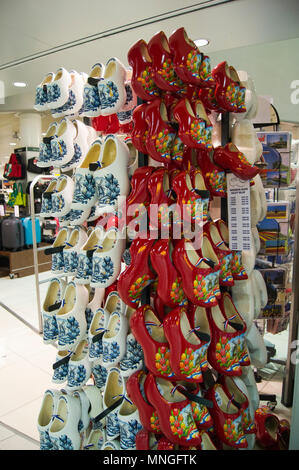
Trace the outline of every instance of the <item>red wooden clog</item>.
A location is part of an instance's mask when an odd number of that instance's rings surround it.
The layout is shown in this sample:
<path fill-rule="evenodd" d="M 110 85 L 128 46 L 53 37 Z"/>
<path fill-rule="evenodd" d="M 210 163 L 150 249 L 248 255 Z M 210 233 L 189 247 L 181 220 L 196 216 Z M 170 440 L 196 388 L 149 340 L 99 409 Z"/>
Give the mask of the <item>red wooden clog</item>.
<path fill-rule="evenodd" d="M 244 350 L 244 332 L 238 330 L 231 326 L 230 321 L 224 314 L 219 305 L 211 308 L 207 308 L 207 312 L 211 333 L 211 342 L 208 351 L 208 362 L 218 372 L 225 375 L 240 376 L 242 373 L 242 369 L 239 360 L 240 354 L 242 354 Z"/>
<path fill-rule="evenodd" d="M 204 231 L 207 235 L 212 246 L 220 262 L 220 270 L 219 281 L 220 285 L 226 286 L 230 286 L 234 285 L 234 281 L 231 270 L 232 257 L 233 257 L 232 251 L 230 250 L 220 236 L 219 232 L 215 223 L 212 221 L 206 223 L 204 227 Z"/>
<path fill-rule="evenodd" d="M 148 127 L 147 123 L 145 119 L 145 112 L 147 107 L 147 103 L 143 103 L 135 108 L 132 114 L 133 128 L 131 136 L 132 142 L 135 148 L 140 152 L 147 155 L 146 141 L 146 137 L 148 132 Z"/>
<path fill-rule="evenodd" d="M 169 43 L 170 49 L 173 54 L 173 60 L 176 73 L 184 82 L 192 84 L 196 86 L 212 86 L 214 83 L 210 68 L 209 58 L 201 53 L 194 42 L 189 38 L 184 28 L 182 27 L 174 31 L 169 38 Z"/>
<path fill-rule="evenodd" d="M 148 189 L 150 193 L 151 197 L 150 206 L 150 228 L 165 228 L 166 231 L 170 228 L 169 207 L 175 204 L 174 196 L 170 186 L 169 177 L 169 171 L 164 167 L 160 167 L 153 171 L 152 175 L 148 178 Z"/>
<path fill-rule="evenodd" d="M 139 370 L 141 371 L 137 371 L 130 376 L 126 384 L 127 393 L 129 397 L 137 408 L 139 413 L 140 421 L 144 429 L 148 432 L 156 433 L 156 434 L 161 432 L 157 413 L 153 406 L 151 405 L 146 396 L 144 390 L 144 385 L 147 375 L 144 370 Z"/>
<path fill-rule="evenodd" d="M 235 406 L 226 394 L 221 384 L 217 383 L 207 391 L 206 397 L 213 402 L 213 406 L 210 410 L 214 423 L 214 429 L 219 439 L 225 444 L 231 447 L 238 448 L 247 448 L 248 446 L 242 424 L 242 413 L 240 409 Z"/>
<path fill-rule="evenodd" d="M 201 364 L 201 369 L 203 373 L 207 371 L 208 367 L 208 362 L 207 358 L 208 348 L 210 344 L 211 340 L 211 335 L 210 328 L 207 316 L 206 309 L 196 305 L 192 304 L 189 306 L 188 313 L 191 327 L 195 332 L 199 332 L 201 334 L 202 340 L 201 340 L 204 346 L 205 352 L 202 357 Z"/>
<path fill-rule="evenodd" d="M 164 304 L 170 307 L 174 308 L 180 305 L 186 305 L 188 302 L 182 287 L 182 282 L 181 278 L 173 264 L 171 256 L 172 256 L 173 248 L 172 242 L 168 239 L 161 239 L 156 242 L 151 251 L 150 256 L 151 263 L 153 268 L 156 272 L 158 277 L 157 290 L 157 294 Z"/>
<path fill-rule="evenodd" d="M 154 311 L 149 305 L 142 305 L 135 311 L 130 320 L 130 325 L 133 335 L 142 347 L 144 354 L 144 358 L 146 366 L 150 372 L 157 376 L 172 380 L 176 380 L 174 372 L 171 368 L 170 363 L 170 348 L 164 333 L 163 325 Z M 155 406 L 152 401 L 152 396 L 145 394 L 150 397 L 151 402 L 155 408 Z"/>
<path fill-rule="evenodd" d="M 220 284 L 219 285 L 220 269 L 220 262 L 218 257 L 209 238 L 205 232 L 203 232 L 201 248 L 197 250 L 198 255 L 202 258 L 206 260 L 206 262 L 212 263 L 213 268 L 216 275 L 216 281 L 214 285 L 213 290 L 214 294 L 217 299 L 221 297 Z"/>
<path fill-rule="evenodd" d="M 212 144 L 211 140 L 212 134 L 212 125 L 200 100 L 196 101 L 196 112 L 194 112 L 191 102 L 187 99 L 181 99 L 175 107 L 173 111 L 173 115 L 179 124 L 179 128 L 178 135 L 184 144 L 190 147 L 197 148 L 205 148 L 212 149 Z"/>
<path fill-rule="evenodd" d="M 170 345 L 170 361 L 171 367 L 177 377 L 183 380 L 195 382 L 203 382 L 201 364 L 205 359 L 210 340 L 210 335 L 201 331 L 198 327 L 192 329 L 185 307 L 178 307 L 167 314 L 163 322 L 165 335 Z"/>
<path fill-rule="evenodd" d="M 233 173 L 239 178 L 243 180 L 249 180 L 255 177 L 260 171 L 260 169 L 248 162 L 248 161 L 242 152 L 241 153 L 233 143 L 229 143 L 222 147 L 220 146 L 214 149 L 213 158 L 214 163 L 225 170 L 229 170 Z"/>
<path fill-rule="evenodd" d="M 223 390 L 235 406 L 241 410 L 242 418 L 242 424 L 243 430 L 245 434 L 253 434 L 257 431 L 254 422 L 254 416 L 250 416 L 250 407 L 248 398 L 236 384 L 232 377 L 222 375 L 218 378 L 218 382 L 222 385 Z"/>
<path fill-rule="evenodd" d="M 198 255 L 198 254 L 190 240 L 181 239 L 176 245 L 173 254 L 173 261 L 176 268 L 181 275 L 183 282 L 183 288 L 186 295 L 191 302 L 204 307 L 217 305 L 217 300 L 214 291 L 218 283 L 219 273 L 214 269 L 215 263 Z"/>
<path fill-rule="evenodd" d="M 152 60 L 153 77 L 156 84 L 161 90 L 173 92 L 178 92 L 182 89 L 186 89 L 188 85 L 180 79 L 176 73 L 173 61 L 173 55 L 170 49 L 167 38 L 164 32 L 160 31 L 154 35 L 148 44 L 148 51 Z"/>
<path fill-rule="evenodd" d="M 229 293 L 225 292 L 219 300 L 219 306 L 229 325 L 239 332 L 239 336 L 236 347 L 234 351 L 234 355 L 238 361 L 241 366 L 246 366 L 250 365 L 250 360 L 247 348 L 245 341 L 245 335 L 247 328 L 246 324 L 237 310 Z"/>
<path fill-rule="evenodd" d="M 156 99 L 146 105 L 145 117 L 148 127 L 148 132 L 146 138 L 146 146 L 148 153 L 153 159 L 162 163 L 169 163 L 171 160 L 171 156 L 174 140 L 176 136 L 176 130 L 169 124 L 167 110 L 165 103 L 159 99 Z"/>
<path fill-rule="evenodd" d="M 213 162 L 210 155 L 210 151 L 207 149 L 197 149 L 197 161 L 199 166 L 202 171 L 206 186 L 212 196 L 221 197 L 227 197 L 227 191 L 226 174 L 224 170 Z"/>
<path fill-rule="evenodd" d="M 262 406 L 256 410 L 255 414 L 256 434 L 256 439 L 258 444 L 265 449 L 270 450 L 279 450 L 279 427 L 280 423 L 278 418 L 273 414 L 267 406 Z"/>
<path fill-rule="evenodd" d="M 240 81 L 237 73 L 233 67 L 229 67 L 226 61 L 223 61 L 215 67 L 212 71 L 212 75 L 216 83 L 215 92 L 215 96 L 217 101 L 223 109 L 229 112 L 235 112 L 237 113 L 246 111 L 245 104 L 245 91 L 244 87 L 241 87 Z"/>
<path fill-rule="evenodd" d="M 155 275 L 150 268 L 148 264 L 148 258 L 152 247 L 155 242 L 154 239 L 135 238 L 132 243 L 129 250 L 130 252 L 131 263 L 126 268 L 119 276 L 118 285 L 118 292 L 123 301 L 129 306 L 136 308 L 141 298 L 142 292 L 149 284 L 149 283 L 155 279 Z"/>
<path fill-rule="evenodd" d="M 209 193 L 205 190 L 198 189 L 193 187 L 191 178 L 187 171 L 180 171 L 173 179 L 172 184 L 172 188 L 175 192 L 177 196 L 177 203 L 180 209 L 180 216 L 182 220 L 190 221 L 193 223 L 202 224 L 207 217 L 207 201 L 209 197 Z"/>
<path fill-rule="evenodd" d="M 190 169 L 190 174 L 193 188 L 194 188 L 195 193 L 201 197 L 202 207 L 203 223 L 204 223 L 208 220 L 209 212 L 209 203 L 210 193 L 206 186 L 205 181 L 203 177 L 203 174 L 200 168 L 194 168 L 194 167 Z"/>
<path fill-rule="evenodd" d="M 150 166 L 145 166 L 136 169 L 131 179 L 130 186 L 131 184 L 131 190 L 129 195 L 126 200 L 127 224 L 135 217 L 132 213 L 132 210 L 137 206 L 144 208 L 148 207 L 150 203 L 150 194 L 148 188 L 148 180 L 154 169 L 154 167 Z"/>
<path fill-rule="evenodd" d="M 134 44 L 130 49 L 128 53 L 128 61 L 133 70 L 131 80 L 131 85 L 136 94 L 142 99 L 147 101 L 154 99 L 160 95 L 160 90 L 156 85 L 154 81 L 154 76 L 152 64 L 152 60 L 149 54 L 147 44 L 144 40 L 141 39 Z"/>
<path fill-rule="evenodd" d="M 200 435 L 193 417 L 192 409 L 190 401 L 181 393 L 170 382 L 149 374 L 145 386 L 145 393 L 150 396 L 153 404 L 157 411 L 162 432 L 171 442 L 187 447 L 201 445 L 201 440 Z"/>

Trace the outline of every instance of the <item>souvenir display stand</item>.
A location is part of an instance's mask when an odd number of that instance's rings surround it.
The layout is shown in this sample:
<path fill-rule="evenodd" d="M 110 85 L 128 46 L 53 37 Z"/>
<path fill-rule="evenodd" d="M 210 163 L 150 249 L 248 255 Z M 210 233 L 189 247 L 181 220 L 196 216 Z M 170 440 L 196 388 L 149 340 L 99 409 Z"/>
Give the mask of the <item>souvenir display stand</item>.
<path fill-rule="evenodd" d="M 41 217 L 58 217 L 60 227 L 55 240 L 44 252 L 52 258 L 52 274 L 45 299 L 40 299 L 35 228 L 33 234 L 36 286 L 40 328 L 45 343 L 56 346 L 52 382 L 59 387 L 46 390 L 37 422 L 42 450 L 182 450 L 285 449 L 288 429 L 268 408 L 261 407 L 252 367 L 266 364 L 266 349 L 255 322 L 267 299 L 265 284 L 254 264 L 260 246 L 256 226 L 264 214 L 264 191 L 260 184 L 261 152 L 250 118 L 256 114 L 257 98 L 253 82 L 246 73 L 237 71 L 225 61 L 211 69 L 209 57 L 200 52 L 183 27 L 179 28 L 168 38 L 161 30 L 147 43 L 140 39 L 128 51 L 129 70 L 115 57 L 105 64 L 95 63 L 89 75 L 61 68 L 55 73 L 49 73 L 37 87 L 35 110 L 50 109 L 56 121 L 51 124 L 41 145 L 37 166 L 58 168 L 43 195 Z M 80 120 L 92 117 L 92 127 Z M 33 194 L 37 176 L 29 190 Z M 215 217 L 214 203 L 220 214 Z"/>

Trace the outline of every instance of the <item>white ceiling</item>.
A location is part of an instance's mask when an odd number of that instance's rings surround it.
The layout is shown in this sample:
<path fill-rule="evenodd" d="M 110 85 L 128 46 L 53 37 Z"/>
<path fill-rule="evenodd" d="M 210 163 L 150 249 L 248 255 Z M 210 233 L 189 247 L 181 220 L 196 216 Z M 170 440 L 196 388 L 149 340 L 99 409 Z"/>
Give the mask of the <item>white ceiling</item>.
<path fill-rule="evenodd" d="M 6 98 L 4 103 L 0 105 L 0 159 L 10 153 L 9 143 L 14 132 L 18 131 L 18 118 L 16 112 L 33 109 L 35 87 L 49 71 L 55 72 L 60 66 L 88 73 L 93 64 L 100 61 L 104 63 L 113 56 L 118 57 L 127 66 L 127 52 L 130 46 L 142 37 L 147 41 L 159 30 L 164 30 L 168 37 L 174 29 L 183 25 L 191 39 L 208 38 L 211 43 L 202 50 L 211 55 L 213 67 L 213 52 L 222 51 L 221 56 L 225 61 L 225 50 L 291 39 L 299 37 L 299 0 L 146 0 L 115 0 L 111 1 L 95 0 L 0 0 L 0 80 L 4 81 Z M 16 88 L 12 85 L 14 81 L 23 81 L 27 83 L 27 88 Z M 43 130 L 47 127 L 49 116 L 42 115 Z M 277 62 L 279 67 L 279 56 Z"/>
<path fill-rule="evenodd" d="M 0 105 L 0 111 L 12 111 L 30 109 L 33 103 L 33 94 L 35 87 L 49 71 L 54 71 L 61 66 L 70 69 L 88 72 L 95 62 L 105 62 L 114 55 L 127 64 L 127 51 L 132 44 L 141 38 L 148 41 L 156 31 L 163 29 L 167 35 L 180 26 L 184 26 L 191 39 L 208 38 L 212 42 L 204 49 L 206 53 L 248 45 L 294 38 L 299 36 L 299 0 L 203 0 L 199 1 L 193 0 L 149 0 L 114 0 L 110 2 L 99 0 L 22 0 L 1 0 L 0 35 L 0 78 L 5 84 L 6 99 L 5 104 Z M 50 54 L 51 50 L 92 35 L 102 35 L 106 33 L 107 37 Z M 13 81 L 25 81 L 28 85 L 26 89 L 18 89 L 13 86 Z M 29 60 L 19 65 L 8 66 L 7 64 L 22 60 Z M 104 31 L 113 30 L 116 34 L 110 35 Z M 34 59 L 34 55 L 46 54 L 42 57 Z M 181 15 L 168 19 L 164 18 L 175 15 Z"/>

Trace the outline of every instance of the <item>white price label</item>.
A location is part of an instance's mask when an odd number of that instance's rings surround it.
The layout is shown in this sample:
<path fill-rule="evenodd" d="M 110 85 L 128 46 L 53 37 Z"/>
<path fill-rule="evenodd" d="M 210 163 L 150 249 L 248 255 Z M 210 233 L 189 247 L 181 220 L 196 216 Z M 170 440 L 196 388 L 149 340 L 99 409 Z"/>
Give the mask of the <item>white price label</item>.
<path fill-rule="evenodd" d="M 16 205 L 14 207 L 14 213 L 15 217 L 19 217 L 19 207 L 20 206 Z"/>
<path fill-rule="evenodd" d="M 241 180 L 230 172 L 227 176 L 228 213 L 229 237 L 229 246 L 231 250 L 251 250 L 251 224 L 250 201 L 250 182 Z"/>
<path fill-rule="evenodd" d="M 0 205 L 0 216 L 5 216 L 5 212 L 4 207 L 3 205 Z"/>

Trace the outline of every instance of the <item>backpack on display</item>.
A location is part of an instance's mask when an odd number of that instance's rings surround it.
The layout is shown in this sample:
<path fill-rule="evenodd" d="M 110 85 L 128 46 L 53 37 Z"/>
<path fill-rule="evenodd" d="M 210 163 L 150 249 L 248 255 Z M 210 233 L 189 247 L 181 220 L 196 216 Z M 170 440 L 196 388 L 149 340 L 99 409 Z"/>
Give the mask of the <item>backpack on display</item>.
<path fill-rule="evenodd" d="M 14 216 L 10 216 L 10 217 L 3 219 L 1 226 L 2 244 L 3 250 L 10 250 L 15 251 L 20 250 L 24 248 L 24 229 L 22 223 L 20 219 Z"/>
<path fill-rule="evenodd" d="M 24 245 L 28 247 L 33 245 L 32 225 L 32 221 L 31 217 L 26 217 L 21 220 L 24 228 Z M 37 244 L 41 242 L 41 227 L 38 218 L 35 218 L 35 220 L 36 240 Z"/>
<path fill-rule="evenodd" d="M 26 174 L 26 170 L 24 164 L 23 166 L 22 160 L 20 156 L 12 152 L 9 162 L 5 165 L 3 175 L 4 178 L 10 180 L 25 179 Z"/>

